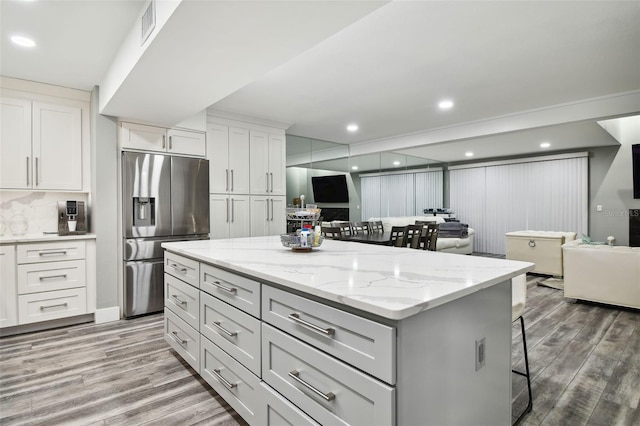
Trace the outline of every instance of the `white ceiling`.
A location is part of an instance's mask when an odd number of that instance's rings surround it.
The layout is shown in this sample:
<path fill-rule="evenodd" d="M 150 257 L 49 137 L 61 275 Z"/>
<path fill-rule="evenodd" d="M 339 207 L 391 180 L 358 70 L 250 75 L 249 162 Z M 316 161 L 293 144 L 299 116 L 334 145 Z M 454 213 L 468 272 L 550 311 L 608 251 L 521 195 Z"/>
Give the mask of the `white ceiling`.
<path fill-rule="evenodd" d="M 183 121 L 185 112 L 213 104 L 214 109 L 291 124 L 287 133 L 352 145 L 354 152 L 393 150 L 442 161 L 464 161 L 464 151 L 471 149 L 481 158 L 537 152 L 540 140 L 550 140 L 554 151 L 617 143 L 595 123 L 594 118 L 640 113 L 640 104 L 620 106 L 625 94 L 640 92 L 640 1 L 564 2 L 513 1 L 509 2 L 432 1 L 355 2 L 364 5 L 344 16 L 329 11 L 352 2 L 313 2 L 316 11 L 297 9 L 280 22 L 270 19 L 277 33 L 305 43 L 288 45 L 284 54 L 275 41 L 263 46 L 264 55 L 253 53 L 259 67 L 250 71 L 247 61 L 236 71 L 215 72 L 215 63 L 233 52 L 220 51 L 223 56 L 203 58 L 202 52 L 219 42 L 220 33 L 203 27 L 220 2 L 192 1 L 182 3 L 168 23 L 166 37 L 159 37 L 123 86 L 111 114 L 158 122 Z M 136 21 L 145 1 L 0 1 L 1 33 L 0 71 L 2 75 L 88 90 L 101 81 L 123 40 Z M 31 51 L 18 50 L 6 40 L 14 31 L 27 33 L 38 39 L 38 47 Z M 268 27 L 244 25 L 240 16 L 233 20 L 248 34 L 245 43 L 250 44 L 271 34 Z M 568 115 L 569 108 L 593 99 L 610 108 L 585 108 Z M 445 97 L 453 99 L 456 107 L 446 112 L 437 110 L 436 102 Z M 181 67 L 163 67 L 181 49 Z M 275 8 L 304 2 L 257 2 L 263 9 L 270 4 Z M 361 130 L 348 135 L 345 125 L 357 121 Z M 476 133 L 454 131 L 471 125 L 485 127 Z M 245 12 L 250 23 L 267 15 L 252 16 L 250 7 Z M 198 40 L 191 45 L 175 43 L 176 38 Z M 327 16 L 340 16 L 335 25 L 327 26 Z M 547 113 L 544 119 L 526 120 L 531 115 Z M 155 68 L 160 75 L 143 79 Z M 274 50 L 279 56 L 264 60 Z M 447 136 L 429 139 L 434 133 Z M 395 139 L 408 135 L 401 144 Z"/>

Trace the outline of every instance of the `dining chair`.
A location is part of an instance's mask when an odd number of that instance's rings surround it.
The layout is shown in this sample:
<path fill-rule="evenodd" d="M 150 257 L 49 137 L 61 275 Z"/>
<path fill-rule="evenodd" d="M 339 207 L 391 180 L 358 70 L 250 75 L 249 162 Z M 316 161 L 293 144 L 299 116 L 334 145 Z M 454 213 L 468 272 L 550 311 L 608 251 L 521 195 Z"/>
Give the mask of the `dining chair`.
<path fill-rule="evenodd" d="M 384 229 L 383 230 L 383 225 L 381 221 L 370 221 L 368 222 L 369 226 L 369 232 L 372 233 L 383 233 Z"/>
<path fill-rule="evenodd" d="M 521 421 L 525 414 L 531 412 L 532 408 L 532 400 L 531 379 L 529 367 L 528 355 L 526 339 L 524 320 L 522 315 L 526 305 L 526 294 L 527 290 L 526 283 L 526 274 L 522 274 L 511 279 L 512 287 L 512 322 L 519 320 L 521 328 L 525 368 L 525 372 L 513 369 L 512 372 L 518 375 L 525 377 L 527 381 L 528 397 L 528 404 L 524 411 L 519 416 L 514 423 L 515 426 Z"/>
<path fill-rule="evenodd" d="M 420 244 L 420 240 L 422 236 L 423 229 L 423 225 L 417 224 L 412 225 L 407 225 L 406 230 L 404 237 L 404 241 L 402 246 L 407 246 L 407 245 L 411 248 L 417 248 Z"/>
<path fill-rule="evenodd" d="M 439 230 L 439 224 L 435 223 L 428 223 L 424 228 L 424 244 L 422 248 L 423 250 L 436 251 L 438 234 Z"/>
<path fill-rule="evenodd" d="M 336 239 L 340 240 L 343 239 L 343 235 L 340 227 L 328 227 L 322 226 L 321 229 L 321 234 L 325 236 L 325 238 Z"/>
<path fill-rule="evenodd" d="M 351 223 L 347 221 L 332 221 L 331 224 L 332 227 L 339 227 L 343 236 L 350 236 L 354 233 L 353 232 L 351 228 Z"/>
<path fill-rule="evenodd" d="M 390 237 L 390 245 L 396 247 L 402 247 L 405 242 L 406 226 L 392 226 Z"/>
<path fill-rule="evenodd" d="M 351 222 L 351 230 L 354 235 L 360 234 L 364 234 L 369 232 L 368 226 L 368 222 Z"/>

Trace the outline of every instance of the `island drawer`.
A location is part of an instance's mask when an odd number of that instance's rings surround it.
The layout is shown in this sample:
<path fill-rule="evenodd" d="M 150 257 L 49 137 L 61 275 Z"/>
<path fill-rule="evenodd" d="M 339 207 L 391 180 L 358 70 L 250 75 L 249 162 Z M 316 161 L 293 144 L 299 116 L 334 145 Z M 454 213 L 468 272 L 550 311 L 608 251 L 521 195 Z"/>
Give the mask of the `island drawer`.
<path fill-rule="evenodd" d="M 269 386 L 262 382 L 261 384 L 262 392 L 262 396 L 259 415 L 259 424 L 267 426 L 321 426 L 315 421 L 280 395 Z"/>
<path fill-rule="evenodd" d="M 262 317 L 264 321 L 336 357 L 365 371 L 390 384 L 395 384 L 395 367 L 396 329 L 290 293 L 266 285 L 262 287 Z"/>
<path fill-rule="evenodd" d="M 165 300 L 164 305 L 197 331 L 199 328 L 199 319 L 200 305 L 199 301 L 200 295 L 200 291 L 196 288 L 168 274 L 164 274 L 165 288 Z"/>
<path fill-rule="evenodd" d="M 262 363 L 263 380 L 319 423 L 324 424 L 364 425 L 377 424 L 395 425 L 395 389 L 316 349 L 268 325 L 263 323 L 262 338 L 263 346 L 262 351 L 263 355 Z"/>
<path fill-rule="evenodd" d="M 18 294 L 24 294 L 60 290 L 86 286 L 85 260 L 75 260 L 71 261 L 51 262 L 18 265 L 17 271 L 18 275 Z"/>
<path fill-rule="evenodd" d="M 260 379 L 217 346 L 211 342 L 205 337 L 201 337 L 201 375 L 208 384 L 236 411 L 250 424 L 260 424 L 256 414 L 259 408 L 261 394 Z"/>
<path fill-rule="evenodd" d="M 210 340 L 236 359 L 256 375 L 260 377 L 260 352 L 261 346 L 260 335 L 261 331 L 259 320 L 206 293 L 202 292 L 200 302 L 200 316 L 201 320 L 200 329 L 201 334 Z"/>
<path fill-rule="evenodd" d="M 165 307 L 164 311 L 165 331 L 165 339 L 172 348 L 186 361 L 187 361 L 196 372 L 200 373 L 200 336 L 198 332 L 181 319 L 169 309 Z"/>
<path fill-rule="evenodd" d="M 78 260 L 85 259 L 86 255 L 86 246 L 85 241 L 79 240 L 71 240 L 69 241 L 51 242 L 32 244 L 19 244 L 17 247 L 17 264 L 59 261 L 64 260 Z"/>
<path fill-rule="evenodd" d="M 164 259 L 164 272 L 174 276 L 197 288 L 199 285 L 199 269 L 200 265 L 197 261 L 169 252 L 165 250 Z"/>
<path fill-rule="evenodd" d="M 202 264 L 201 269 L 200 288 L 204 291 L 254 316 L 260 318 L 260 283 L 258 282 L 206 264 Z"/>
<path fill-rule="evenodd" d="M 87 305 L 86 288 L 81 288 L 70 289 L 28 294 L 18 296 L 18 310 L 19 324 L 24 324 L 50 320 L 85 314 L 87 313 Z"/>

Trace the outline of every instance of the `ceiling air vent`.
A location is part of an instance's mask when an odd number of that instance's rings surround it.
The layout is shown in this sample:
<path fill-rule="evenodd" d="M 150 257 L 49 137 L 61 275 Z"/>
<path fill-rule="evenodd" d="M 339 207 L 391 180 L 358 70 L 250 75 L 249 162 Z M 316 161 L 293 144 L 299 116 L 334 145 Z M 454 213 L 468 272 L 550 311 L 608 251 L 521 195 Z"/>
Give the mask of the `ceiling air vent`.
<path fill-rule="evenodd" d="M 155 27 L 155 0 L 151 0 L 148 5 L 141 19 L 141 45 L 143 45 L 153 31 Z"/>

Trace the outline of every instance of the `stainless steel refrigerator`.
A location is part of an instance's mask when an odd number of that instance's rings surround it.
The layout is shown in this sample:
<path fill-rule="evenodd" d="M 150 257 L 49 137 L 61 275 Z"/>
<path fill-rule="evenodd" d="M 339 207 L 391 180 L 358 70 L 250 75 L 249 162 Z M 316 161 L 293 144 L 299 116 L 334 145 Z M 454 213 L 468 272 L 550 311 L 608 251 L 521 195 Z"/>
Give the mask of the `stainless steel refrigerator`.
<path fill-rule="evenodd" d="M 123 212 L 124 305 L 123 312 L 125 317 L 133 317 L 162 310 L 164 300 L 163 255 L 161 243 L 166 242 L 209 238 L 209 160 L 163 155 L 132 152 L 122 152 Z"/>

